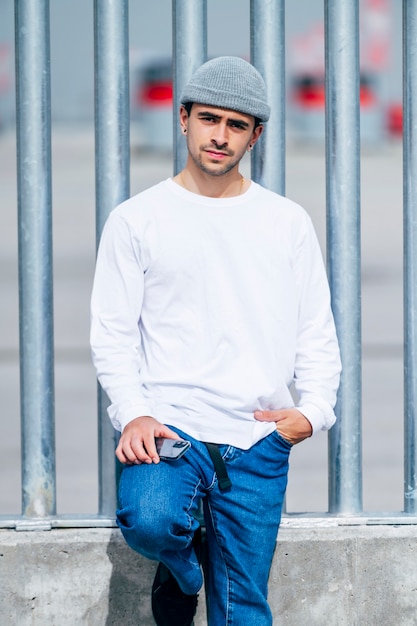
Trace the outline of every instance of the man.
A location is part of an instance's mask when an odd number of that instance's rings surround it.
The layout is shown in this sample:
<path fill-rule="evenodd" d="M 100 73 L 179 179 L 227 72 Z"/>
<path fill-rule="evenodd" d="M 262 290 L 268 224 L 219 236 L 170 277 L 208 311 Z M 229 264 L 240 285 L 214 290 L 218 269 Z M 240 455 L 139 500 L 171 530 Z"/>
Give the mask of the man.
<path fill-rule="evenodd" d="M 209 625 L 270 626 L 273 620 L 267 601 L 267 585 L 287 482 L 288 458 L 291 447 L 318 431 L 330 428 L 336 419 L 333 412 L 340 371 L 340 361 L 323 259 L 309 218 L 301 207 L 241 176 L 238 163 L 260 138 L 270 113 L 263 79 L 253 66 L 238 57 L 218 57 L 200 67 L 183 91 L 179 122 L 187 140 L 188 158 L 184 171 L 130 199 L 112 211 L 101 238 L 92 298 L 92 352 L 100 383 L 110 397 L 109 417 L 122 434 L 115 454 L 125 466 L 120 482 L 118 524 L 130 547 L 159 563 L 152 591 L 152 609 L 158 626 L 192 625 L 203 577 L 199 561 L 197 512 L 203 501 L 208 557 L 206 584 Z M 160 461 L 154 440 L 161 438 L 190 440 L 191 448 L 177 461 Z M 298 397 L 296 407 L 289 389 L 293 383 Z"/>

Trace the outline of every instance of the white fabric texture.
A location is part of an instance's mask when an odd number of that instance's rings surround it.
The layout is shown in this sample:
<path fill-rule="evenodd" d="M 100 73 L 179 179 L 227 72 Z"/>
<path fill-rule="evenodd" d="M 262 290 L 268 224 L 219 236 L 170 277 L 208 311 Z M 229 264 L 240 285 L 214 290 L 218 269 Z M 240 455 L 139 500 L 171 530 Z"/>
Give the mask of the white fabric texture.
<path fill-rule="evenodd" d="M 335 421 L 334 408 L 340 372 L 340 359 L 323 259 L 310 218 L 300 206 L 252 182 L 247 192 L 240 196 L 225 198 L 211 198 L 192 193 L 168 179 L 124 202 L 111 213 L 104 228 L 99 248 L 91 304 L 91 341 L 93 360 L 99 380 L 110 399 L 109 415 L 115 428 L 121 430 L 137 416 L 150 415 L 168 425 L 176 426 L 199 440 L 227 444 L 246 449 L 274 430 L 276 424 L 256 421 L 253 411 L 287 408 L 295 404 L 289 387 L 294 383 L 298 408 L 311 422 L 314 432 L 330 428 Z"/>

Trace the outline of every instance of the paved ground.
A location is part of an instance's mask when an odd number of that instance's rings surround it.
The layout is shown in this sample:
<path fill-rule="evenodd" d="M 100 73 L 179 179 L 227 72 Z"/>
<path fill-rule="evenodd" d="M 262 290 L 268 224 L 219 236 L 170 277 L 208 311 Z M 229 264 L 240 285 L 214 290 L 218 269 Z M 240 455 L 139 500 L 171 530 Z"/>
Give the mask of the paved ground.
<path fill-rule="evenodd" d="M 53 134 L 55 348 L 56 352 L 56 420 L 58 505 L 59 513 L 95 513 L 97 509 L 97 479 L 96 386 L 88 348 L 89 297 L 94 263 L 95 238 L 94 223 L 94 149 L 92 129 L 57 128 Z M 364 508 L 368 511 L 400 511 L 403 507 L 403 390 L 402 365 L 402 214 L 401 147 L 397 144 L 385 144 L 363 154 L 362 168 L 363 350 L 363 432 Z M 1 403 L 0 424 L 0 514 L 20 513 L 20 463 L 18 343 L 17 224 L 14 135 L 9 133 L 0 136 L 0 391 Z M 287 500 L 287 511 L 325 511 L 327 507 L 327 436 L 320 435 L 294 449 Z M 287 194 L 310 210 L 324 248 L 325 236 L 325 177 L 323 147 L 294 146 L 289 146 L 287 165 Z M 131 189 L 134 193 L 171 174 L 171 161 L 168 155 L 143 154 L 133 149 L 132 157 Z"/>

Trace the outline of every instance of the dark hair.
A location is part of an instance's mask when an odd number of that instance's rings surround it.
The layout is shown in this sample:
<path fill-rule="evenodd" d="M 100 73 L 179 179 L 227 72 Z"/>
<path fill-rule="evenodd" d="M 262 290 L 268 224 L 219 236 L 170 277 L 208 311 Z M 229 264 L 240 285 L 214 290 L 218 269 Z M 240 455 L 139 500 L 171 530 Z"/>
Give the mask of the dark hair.
<path fill-rule="evenodd" d="M 194 102 L 187 102 L 183 104 L 188 116 L 190 115 L 193 103 Z M 262 122 L 259 117 L 255 117 L 254 120 L 254 131 L 260 124 L 261 126 Z"/>
<path fill-rule="evenodd" d="M 183 104 L 183 105 L 186 111 L 188 116 L 190 116 L 192 105 L 194 103 L 190 102 L 187 102 Z"/>

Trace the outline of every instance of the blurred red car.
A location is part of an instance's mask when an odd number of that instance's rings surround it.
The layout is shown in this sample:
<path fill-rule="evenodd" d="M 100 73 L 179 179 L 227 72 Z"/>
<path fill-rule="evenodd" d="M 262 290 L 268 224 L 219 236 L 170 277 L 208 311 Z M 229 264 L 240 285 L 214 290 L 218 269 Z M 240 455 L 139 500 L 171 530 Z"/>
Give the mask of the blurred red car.
<path fill-rule="evenodd" d="M 148 149 L 168 151 L 173 149 L 173 114 L 172 110 L 173 104 L 172 63 L 171 57 L 151 55 L 139 55 L 138 61 L 132 63 L 131 78 L 131 105 L 132 143 Z"/>
<path fill-rule="evenodd" d="M 288 116 L 294 134 L 297 139 L 313 140 L 324 139 L 325 129 L 325 86 L 324 75 L 306 75 L 295 78 L 290 87 L 290 98 Z M 362 139 L 372 141 L 380 139 L 383 133 L 383 122 L 382 109 L 374 82 L 367 75 L 362 75 L 360 79 L 360 98 L 361 132 Z"/>
<path fill-rule="evenodd" d="M 402 136 L 403 128 L 403 108 L 402 103 L 393 103 L 388 107 L 387 116 L 387 130 L 391 136 Z"/>

